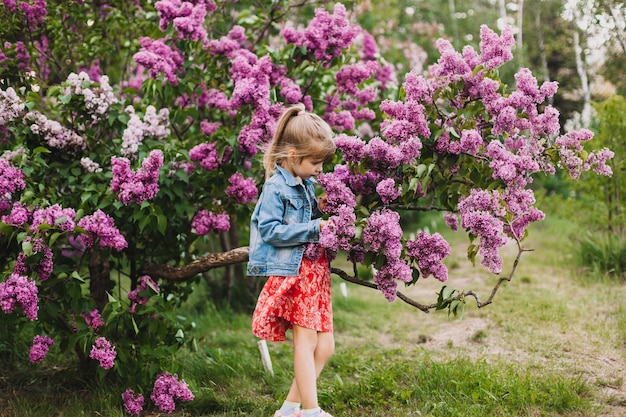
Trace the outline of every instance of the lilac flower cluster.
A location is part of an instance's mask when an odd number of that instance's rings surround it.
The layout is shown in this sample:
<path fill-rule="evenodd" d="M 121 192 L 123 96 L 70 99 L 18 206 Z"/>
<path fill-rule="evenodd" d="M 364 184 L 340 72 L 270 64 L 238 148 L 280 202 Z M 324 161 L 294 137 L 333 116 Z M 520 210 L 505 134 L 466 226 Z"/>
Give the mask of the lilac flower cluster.
<path fill-rule="evenodd" d="M 207 47 L 213 55 L 223 55 L 232 59 L 236 55 L 236 51 L 242 48 L 243 45 L 246 40 L 245 29 L 241 26 L 235 25 L 226 36 L 224 36 L 218 40 L 209 40 Z"/>
<path fill-rule="evenodd" d="M 96 340 L 90 352 L 89 356 L 91 359 L 98 360 L 101 368 L 106 370 L 111 369 L 114 365 L 114 361 L 117 355 L 115 348 L 105 337 L 100 337 L 96 339 Z"/>
<path fill-rule="evenodd" d="M 80 159 L 80 163 L 84 170 L 88 173 L 98 173 L 102 172 L 102 169 L 98 163 L 92 160 L 88 157 L 83 157 Z"/>
<path fill-rule="evenodd" d="M 559 151 L 560 160 L 559 165 L 567 169 L 571 177 L 575 179 L 579 178 L 582 172 L 592 169 L 598 174 L 608 176 L 612 175 L 612 168 L 606 164 L 608 160 L 613 159 L 614 153 L 606 148 L 596 151 L 591 152 L 584 161 L 581 155 L 583 148 L 581 142 L 588 141 L 593 137 L 593 133 L 585 128 L 578 131 L 569 132 L 556 139 L 555 144 Z"/>
<path fill-rule="evenodd" d="M 39 25 L 44 25 L 47 14 L 47 4 L 46 0 L 35 0 L 34 5 L 30 5 L 30 4 L 24 1 L 19 3 L 19 7 L 23 12 L 26 18 L 26 20 L 31 31 L 36 30 Z"/>
<path fill-rule="evenodd" d="M 135 173 L 130 168 L 130 161 L 126 158 L 119 158 L 115 157 L 111 158 L 113 176 L 110 187 L 112 192 L 117 192 L 120 200 L 127 206 L 133 202 L 138 204 L 155 197 L 159 190 L 158 184 L 159 170 L 163 163 L 163 155 L 161 150 L 152 150 L 149 155 L 142 163 L 142 167 Z"/>
<path fill-rule="evenodd" d="M 97 237 L 100 248 L 111 248 L 120 251 L 126 248 L 129 245 L 124 237 L 115 226 L 114 219 L 103 212 L 99 208 L 94 214 L 86 216 L 79 220 L 78 226 L 84 229 L 88 234 L 79 236 L 78 241 L 88 247 L 93 246 Z"/>
<path fill-rule="evenodd" d="M 94 309 L 88 313 L 81 312 L 81 315 L 85 320 L 88 326 L 96 331 L 101 327 L 106 323 L 102 320 L 100 313 L 98 309 Z"/>
<path fill-rule="evenodd" d="M 432 275 L 438 280 L 443 282 L 447 281 L 448 275 L 448 269 L 441 261 L 450 254 L 451 250 L 447 241 L 438 233 L 430 234 L 423 232 L 418 232 L 415 240 L 411 240 L 406 243 L 407 255 L 411 258 L 417 260 L 419 268 L 423 277 L 426 278 Z"/>
<path fill-rule="evenodd" d="M 504 224 L 501 219 L 505 217 L 507 211 L 500 202 L 499 192 L 495 191 L 491 192 L 483 190 L 473 189 L 470 194 L 459 201 L 458 207 L 461 220 L 461 226 L 473 235 L 479 237 L 479 254 L 482 258 L 481 263 L 490 271 L 495 274 L 499 274 L 502 269 L 502 260 L 499 255 L 499 249 L 507 243 L 507 239 L 504 235 Z"/>
<path fill-rule="evenodd" d="M 18 41 L 13 44 L 11 42 L 5 41 L 3 45 L 4 46 L 3 50 L 0 50 L 0 63 L 7 61 L 13 60 L 17 67 L 20 73 L 26 73 L 31 71 L 30 63 L 31 57 L 23 41 Z M 15 57 L 14 58 L 6 55 L 3 51 L 8 51 L 12 49 L 13 46 L 14 51 L 11 55 Z M 6 68 L 6 63 L 2 67 Z"/>
<path fill-rule="evenodd" d="M 5 126 L 10 122 L 20 117 L 25 108 L 25 106 L 12 87 L 10 87 L 5 90 L 0 90 L 0 125 Z"/>
<path fill-rule="evenodd" d="M 20 275 L 26 276 L 32 272 L 36 272 L 39 276 L 41 281 L 47 280 L 51 275 L 53 268 L 53 252 L 44 242 L 42 238 L 34 238 L 31 236 L 27 236 L 23 241 L 31 244 L 31 254 L 28 254 L 22 251 L 18 256 L 14 268 L 14 273 Z M 39 253 L 43 254 L 42 255 L 34 269 L 32 266 L 27 265 L 27 258 L 31 255 L 37 254 Z"/>
<path fill-rule="evenodd" d="M 124 403 L 124 406 L 127 413 L 133 415 L 140 415 L 143 410 L 144 402 L 144 398 L 142 394 L 136 394 L 132 389 L 127 389 L 122 395 L 122 399 Z"/>
<path fill-rule="evenodd" d="M 144 121 L 142 121 L 139 115 L 135 113 L 135 109 L 131 106 L 127 106 L 125 110 L 130 116 L 127 126 L 122 135 L 122 145 L 121 154 L 125 156 L 131 156 L 136 157 L 139 146 L 145 137 L 151 136 L 161 140 L 170 134 L 169 125 L 169 109 L 163 108 L 157 113 L 156 108 L 151 105 L 145 109 Z"/>
<path fill-rule="evenodd" d="M 241 173 L 234 173 L 229 179 L 230 185 L 226 189 L 226 195 L 233 199 L 238 203 L 245 204 L 254 200 L 258 194 L 258 190 L 254 181 L 252 178 L 244 178 Z"/>
<path fill-rule="evenodd" d="M 283 31 L 283 35 L 287 42 L 306 48 L 308 53 L 314 56 L 316 60 L 321 62 L 327 68 L 331 65 L 332 59 L 341 56 L 343 50 L 349 48 L 352 43 L 361 30 L 359 26 L 351 26 L 347 18 L 347 14 L 345 6 L 338 2 L 334 7 L 332 16 L 322 8 L 317 9 L 314 17 L 307 28 L 301 32 L 297 31 L 292 28 L 287 28 Z"/>
<path fill-rule="evenodd" d="M 203 143 L 192 148 L 189 152 L 190 159 L 193 161 L 199 162 L 201 167 L 209 171 L 217 169 L 222 163 L 226 162 L 226 158 L 220 156 L 218 151 L 216 148 L 216 142 L 212 142 L 210 143 Z M 229 156 L 230 152 L 226 152 L 224 156 Z"/>
<path fill-rule="evenodd" d="M 114 94 L 112 88 L 109 84 L 108 76 L 104 75 L 100 77 L 99 86 L 96 88 L 91 88 L 92 81 L 86 72 L 81 72 L 78 74 L 72 73 L 68 76 L 65 84 L 66 86 L 63 90 L 63 95 L 70 94 L 77 96 L 83 96 L 86 108 L 94 120 L 102 117 L 111 105 L 118 101 Z"/>
<path fill-rule="evenodd" d="M 159 74 L 163 73 L 166 80 L 170 82 L 174 85 L 178 84 L 176 73 L 182 69 L 184 63 L 184 59 L 182 53 L 174 47 L 167 46 L 165 39 L 161 39 L 153 40 L 147 37 L 143 37 L 138 40 L 142 49 L 133 56 L 135 62 L 147 68 L 151 78 L 157 79 Z"/>
<path fill-rule="evenodd" d="M 38 310 L 38 289 L 34 281 L 25 276 L 23 276 L 13 273 L 8 279 L 0 284 L 0 306 L 5 314 L 11 314 L 19 304 L 25 316 L 32 321 L 37 320 Z"/>
<path fill-rule="evenodd" d="M 7 160 L 0 158 L 0 213 L 8 209 L 10 206 L 11 195 L 17 191 L 21 191 L 25 188 L 26 184 L 24 180 L 25 176 L 22 171 L 12 166 Z"/>
<path fill-rule="evenodd" d="M 54 340 L 47 336 L 42 336 L 38 335 L 33 338 L 33 343 L 30 350 L 29 355 L 29 359 L 31 363 L 36 363 L 40 362 L 44 359 L 48 352 L 50 347 L 54 344 Z"/>
<path fill-rule="evenodd" d="M 444 215 L 444 220 L 447 226 L 451 228 L 451 230 L 456 231 L 458 230 L 458 218 L 456 214 L 452 213 L 448 213 Z"/>
<path fill-rule="evenodd" d="M 398 213 L 387 208 L 373 212 L 367 219 L 366 224 L 362 235 L 363 241 L 369 251 L 377 253 L 384 253 L 389 259 L 399 259 L 402 248 L 401 240 L 402 236 L 402 229 L 399 223 L 400 217 Z"/>
<path fill-rule="evenodd" d="M 31 214 L 27 208 L 23 206 L 20 202 L 15 202 L 12 206 L 9 214 L 1 217 L 0 220 L 4 223 L 19 227 L 26 223 L 30 222 Z"/>
<path fill-rule="evenodd" d="M 384 204 L 388 204 L 393 201 L 397 199 L 402 193 L 402 186 L 395 187 L 395 182 L 393 178 L 388 178 L 379 182 L 376 188 L 377 193 L 380 195 L 381 199 Z"/>
<path fill-rule="evenodd" d="M 88 145 L 84 138 L 74 131 L 65 127 L 60 123 L 54 120 L 50 120 L 43 114 L 37 111 L 30 111 L 24 116 L 24 120 L 30 122 L 30 130 L 35 135 L 42 136 L 49 147 L 61 149 L 83 149 Z"/>
<path fill-rule="evenodd" d="M 61 229 L 63 231 L 73 231 L 75 227 L 74 219 L 76 214 L 74 208 L 63 208 L 57 204 L 51 206 L 43 209 L 38 209 L 33 212 L 32 215 L 31 229 L 37 229 L 39 226 L 44 224 Z"/>
<path fill-rule="evenodd" d="M 221 124 L 220 122 L 210 122 L 207 120 L 203 120 L 200 124 L 201 131 L 204 135 L 209 136 L 213 135 L 216 131 L 220 128 Z"/>
<path fill-rule="evenodd" d="M 194 395 L 189 389 L 187 383 L 182 380 L 179 381 L 177 374 L 170 374 L 167 372 L 159 375 L 155 381 L 151 395 L 151 399 L 159 408 L 163 412 L 170 414 L 175 410 L 175 400 L 190 401 L 194 399 Z"/>
<path fill-rule="evenodd" d="M 530 223 L 543 220 L 545 216 L 543 212 L 533 206 L 535 202 L 534 192 L 529 189 L 519 189 L 511 188 L 503 191 L 501 196 L 502 202 L 506 205 L 508 213 L 512 214 L 512 219 L 505 225 L 504 230 L 507 235 L 514 239 L 522 239 L 526 229 Z"/>
<path fill-rule="evenodd" d="M 387 260 L 381 268 L 375 272 L 373 279 L 378 288 L 389 302 L 394 301 L 396 297 L 397 284 L 397 280 L 407 283 L 412 282 L 412 269 L 404 260 L 387 258 Z"/>
<path fill-rule="evenodd" d="M 191 224 L 194 233 L 201 235 L 205 235 L 211 232 L 217 233 L 227 231 L 230 229 L 230 216 L 226 213 L 215 213 L 204 210 L 200 210 L 194 217 Z"/>
<path fill-rule="evenodd" d="M 128 293 L 128 297 L 131 302 L 131 313 L 135 313 L 137 304 L 147 305 L 150 297 L 140 295 L 140 292 L 147 291 L 151 289 L 158 294 L 160 290 L 158 284 L 149 276 L 145 275 L 140 278 L 140 282 L 136 289 L 132 290 Z"/>
<path fill-rule="evenodd" d="M 207 12 L 214 11 L 217 6 L 211 1 L 192 2 L 177 0 L 163 0 L 155 2 L 155 6 L 160 18 L 159 28 L 165 31 L 171 22 L 181 38 L 194 41 L 205 40 L 207 36 L 206 31 L 203 26 Z"/>
<path fill-rule="evenodd" d="M 351 249 L 351 239 L 355 236 L 356 228 L 355 226 L 356 218 L 353 208 L 347 205 L 342 205 L 334 210 L 335 214 L 329 217 L 329 221 L 326 226 L 320 233 L 320 237 L 319 242 L 321 246 L 331 251 L 330 258 L 340 250 L 347 251 Z"/>

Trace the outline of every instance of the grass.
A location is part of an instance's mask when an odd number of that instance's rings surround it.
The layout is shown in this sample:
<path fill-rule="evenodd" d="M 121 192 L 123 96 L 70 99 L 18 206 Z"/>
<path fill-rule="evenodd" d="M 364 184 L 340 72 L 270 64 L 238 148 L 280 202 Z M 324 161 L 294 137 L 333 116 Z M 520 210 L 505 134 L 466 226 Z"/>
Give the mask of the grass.
<path fill-rule="evenodd" d="M 433 417 L 538 416 L 619 416 L 626 410 L 623 370 L 626 341 L 626 310 L 623 305 L 624 289 L 612 282 L 584 279 L 572 266 L 571 251 L 568 247 L 575 226 L 555 218 L 534 229 L 525 245 L 536 250 L 523 256 L 515 278 L 500 289 L 493 305 L 479 309 L 469 300 L 464 320 L 449 318 L 446 312 L 423 313 L 399 301 L 389 304 L 379 292 L 348 283 L 348 298 L 340 296 L 338 277 L 333 277 L 336 353 L 319 379 L 319 404 L 336 417 L 379 416 L 429 416 Z M 174 416 L 270 417 L 287 392 L 292 378 L 291 342 L 269 344 L 275 375 L 264 372 L 255 338 L 250 333 L 250 315 L 213 308 L 199 290 L 194 293 L 189 308 L 197 325 L 198 351 L 181 350 L 182 375 L 196 396 L 192 403 L 178 404 Z M 0 376 L 0 417 L 74 416 L 123 416 L 120 395 L 126 388 L 77 379 L 66 358 L 50 358 L 48 370 L 39 366 L 14 367 Z M 450 284 L 460 289 L 474 289 L 486 298 L 496 279 L 468 262 L 463 255 L 466 238 L 446 232 L 455 253 L 449 260 Z M 429 278 L 401 291 L 423 303 L 433 302 L 442 284 Z M 157 417 L 158 410 L 150 409 L 143 415 Z M 510 262 L 515 253 L 508 247 L 506 258 Z"/>

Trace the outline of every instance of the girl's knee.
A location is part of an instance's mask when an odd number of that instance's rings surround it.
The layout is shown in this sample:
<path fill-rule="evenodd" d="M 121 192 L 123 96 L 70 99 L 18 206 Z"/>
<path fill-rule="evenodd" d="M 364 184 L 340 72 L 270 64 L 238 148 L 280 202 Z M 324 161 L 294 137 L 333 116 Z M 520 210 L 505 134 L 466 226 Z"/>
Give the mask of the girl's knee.
<path fill-rule="evenodd" d="M 316 348 L 316 354 L 320 357 L 328 359 L 334 354 L 335 350 L 335 345 L 334 338 L 332 333 L 323 333 L 318 336 L 318 342 Z"/>

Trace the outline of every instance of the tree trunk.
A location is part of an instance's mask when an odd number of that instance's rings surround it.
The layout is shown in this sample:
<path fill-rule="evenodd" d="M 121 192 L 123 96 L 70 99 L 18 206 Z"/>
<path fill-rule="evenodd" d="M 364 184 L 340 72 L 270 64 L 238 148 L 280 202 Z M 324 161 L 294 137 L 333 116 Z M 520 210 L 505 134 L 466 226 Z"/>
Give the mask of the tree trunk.
<path fill-rule="evenodd" d="M 107 255 L 94 248 L 90 251 L 88 268 L 90 273 L 90 293 L 95 302 L 98 309 L 102 310 L 108 301 L 107 291 L 109 293 L 113 290 L 114 283 L 110 278 L 110 265 L 108 257 Z"/>

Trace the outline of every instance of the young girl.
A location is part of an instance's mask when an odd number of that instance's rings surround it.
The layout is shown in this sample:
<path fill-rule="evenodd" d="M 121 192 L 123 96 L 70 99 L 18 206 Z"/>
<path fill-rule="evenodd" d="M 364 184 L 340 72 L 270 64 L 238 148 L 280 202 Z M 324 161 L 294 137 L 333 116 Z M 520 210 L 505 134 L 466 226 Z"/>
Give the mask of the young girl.
<path fill-rule="evenodd" d="M 250 245 L 248 275 L 269 277 L 259 297 L 252 319 L 252 330 L 255 335 L 268 341 L 285 341 L 285 331 L 292 328 L 294 353 L 294 379 L 285 401 L 273 417 L 333 417 L 318 407 L 316 380 L 334 350 L 329 262 L 323 249 L 317 246 L 320 232 L 326 225 L 314 194 L 313 177 L 321 172 L 323 163 L 334 156 L 336 150 L 330 127 L 319 116 L 305 111 L 303 104 L 286 109 L 278 122 L 276 132 L 263 159 L 266 175 L 266 181 L 251 219 Z"/>

